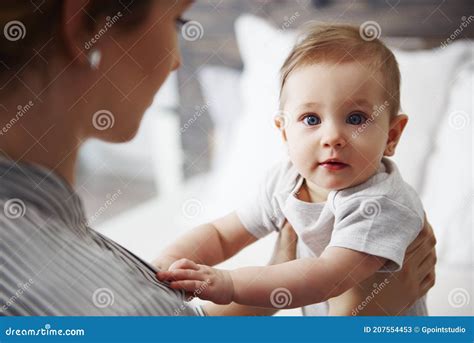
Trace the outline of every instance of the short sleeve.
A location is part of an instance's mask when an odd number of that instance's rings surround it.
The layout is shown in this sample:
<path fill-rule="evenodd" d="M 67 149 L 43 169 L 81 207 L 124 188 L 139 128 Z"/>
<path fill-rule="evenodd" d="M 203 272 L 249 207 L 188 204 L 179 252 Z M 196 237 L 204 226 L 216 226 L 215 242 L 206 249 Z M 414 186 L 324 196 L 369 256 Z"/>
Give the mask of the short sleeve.
<path fill-rule="evenodd" d="M 351 198 L 340 205 L 335 214 L 335 223 L 329 246 L 337 246 L 351 249 L 387 259 L 387 263 L 379 271 L 396 271 L 402 268 L 405 253 L 408 246 L 420 232 L 423 225 L 423 218 L 418 211 L 413 210 L 402 203 L 384 196 L 362 197 Z"/>
<path fill-rule="evenodd" d="M 250 192 L 250 196 L 245 203 L 236 211 L 237 215 L 244 226 L 249 232 L 257 238 L 262 238 L 270 233 L 274 231 L 279 231 L 283 224 L 285 219 L 278 201 L 277 195 L 281 187 L 281 182 L 285 177 L 287 167 L 285 164 L 279 163 L 267 172 L 258 189 Z"/>

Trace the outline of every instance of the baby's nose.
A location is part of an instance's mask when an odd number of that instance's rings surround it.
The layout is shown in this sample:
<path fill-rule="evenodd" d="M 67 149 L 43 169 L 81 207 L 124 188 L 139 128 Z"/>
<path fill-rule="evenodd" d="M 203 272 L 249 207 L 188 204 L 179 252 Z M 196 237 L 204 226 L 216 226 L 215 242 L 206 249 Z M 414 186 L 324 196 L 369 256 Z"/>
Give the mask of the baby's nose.
<path fill-rule="evenodd" d="M 322 142 L 324 147 L 341 148 L 346 145 L 346 141 L 344 137 L 340 134 L 336 133 L 332 133 L 334 134 L 327 135 L 323 138 Z"/>

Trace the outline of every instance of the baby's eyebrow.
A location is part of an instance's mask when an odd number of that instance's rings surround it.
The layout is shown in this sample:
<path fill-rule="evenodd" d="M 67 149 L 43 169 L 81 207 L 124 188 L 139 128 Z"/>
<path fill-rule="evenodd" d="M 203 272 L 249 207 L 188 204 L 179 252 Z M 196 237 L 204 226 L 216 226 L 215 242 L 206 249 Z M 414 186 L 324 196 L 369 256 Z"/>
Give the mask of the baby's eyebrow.
<path fill-rule="evenodd" d="M 322 104 L 317 102 L 307 102 L 297 106 L 297 109 L 311 109 L 318 108 L 322 107 Z"/>
<path fill-rule="evenodd" d="M 365 99 L 347 99 L 344 104 L 347 105 L 358 105 L 364 107 L 370 107 L 372 106 L 370 102 Z"/>

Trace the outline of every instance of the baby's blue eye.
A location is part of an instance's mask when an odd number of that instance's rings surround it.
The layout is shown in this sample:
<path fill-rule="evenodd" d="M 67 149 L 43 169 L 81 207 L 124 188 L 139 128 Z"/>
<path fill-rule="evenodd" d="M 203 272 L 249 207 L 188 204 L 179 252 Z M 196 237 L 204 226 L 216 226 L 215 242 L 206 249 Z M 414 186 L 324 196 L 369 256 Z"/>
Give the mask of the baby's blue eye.
<path fill-rule="evenodd" d="M 349 116 L 346 121 L 348 124 L 355 125 L 359 125 L 363 124 L 366 120 L 364 116 L 360 113 L 354 113 L 350 115 Z"/>
<path fill-rule="evenodd" d="M 303 121 L 306 125 L 310 126 L 314 126 L 320 124 L 321 122 L 320 118 L 315 115 L 308 115 L 304 117 Z"/>

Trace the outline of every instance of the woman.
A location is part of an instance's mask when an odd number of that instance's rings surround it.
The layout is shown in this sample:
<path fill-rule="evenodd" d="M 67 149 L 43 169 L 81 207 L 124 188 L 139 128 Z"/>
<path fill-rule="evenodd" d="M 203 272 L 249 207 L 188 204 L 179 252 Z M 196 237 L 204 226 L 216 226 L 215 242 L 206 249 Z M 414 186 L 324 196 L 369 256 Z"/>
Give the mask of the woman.
<path fill-rule="evenodd" d="M 126 142 L 136 134 L 143 114 L 169 73 L 180 66 L 180 55 L 177 44 L 176 26 L 183 23 L 182 15 L 191 3 L 186 0 L 171 1 L 151 0 L 125 2 L 118 0 L 50 0 L 38 5 L 28 0 L 7 0 L 0 3 L 0 20 L 5 32 L 0 46 L 1 73 L 0 105 L 0 207 L 0 253 L 2 268 L 0 288 L 0 310 L 3 315 L 204 315 L 203 310 L 186 303 L 184 297 L 156 279 L 154 269 L 124 248 L 88 227 L 80 199 L 72 188 L 78 149 L 86 139 L 96 138 L 112 142 Z M 374 315 L 399 314 L 434 285 L 434 236 L 428 224 L 408 251 L 404 270 L 392 276 L 384 292 L 357 313 Z M 366 297 L 378 276 L 334 300 L 330 314 L 350 314 Z M 288 227 L 280 235 L 271 264 L 294 258 L 294 232 Z M 234 305 L 227 306 L 208 306 L 207 313 L 211 315 L 240 315 L 245 314 L 268 315 L 274 312 Z"/>

